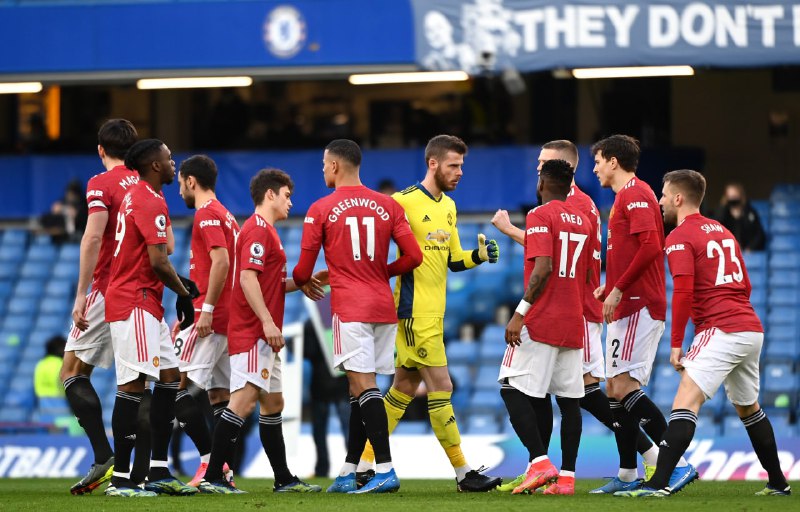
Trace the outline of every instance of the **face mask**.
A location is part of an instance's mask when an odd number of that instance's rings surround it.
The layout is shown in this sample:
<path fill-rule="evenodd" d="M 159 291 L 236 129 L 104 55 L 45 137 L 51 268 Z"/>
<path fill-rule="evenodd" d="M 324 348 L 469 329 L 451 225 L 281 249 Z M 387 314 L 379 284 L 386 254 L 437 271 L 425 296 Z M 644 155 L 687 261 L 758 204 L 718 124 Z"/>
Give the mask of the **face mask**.
<path fill-rule="evenodd" d="M 728 205 L 732 207 L 740 206 L 742 204 L 742 200 L 739 198 L 735 198 L 737 199 L 729 199 L 727 202 Z"/>

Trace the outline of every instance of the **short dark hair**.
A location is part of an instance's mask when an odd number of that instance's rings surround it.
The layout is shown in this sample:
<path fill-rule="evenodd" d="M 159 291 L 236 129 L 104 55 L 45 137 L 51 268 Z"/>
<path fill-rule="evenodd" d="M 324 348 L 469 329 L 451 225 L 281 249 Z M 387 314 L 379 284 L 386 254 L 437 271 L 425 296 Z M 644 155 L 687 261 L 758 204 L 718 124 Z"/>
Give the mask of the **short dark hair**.
<path fill-rule="evenodd" d="M 203 154 L 192 156 L 181 163 L 179 171 L 184 180 L 190 176 L 194 177 L 197 182 L 203 189 L 214 191 L 218 172 L 217 167 L 213 159 Z"/>
<path fill-rule="evenodd" d="M 57 356 L 63 358 L 66 340 L 63 336 L 59 335 L 55 335 L 50 338 L 46 343 L 45 348 L 45 354 L 50 355 Z"/>
<path fill-rule="evenodd" d="M 273 168 L 261 169 L 251 180 L 250 185 L 250 193 L 255 206 L 261 205 L 265 196 L 267 190 L 271 190 L 277 194 L 283 186 L 287 186 L 291 192 L 294 186 L 293 182 L 288 174 L 281 170 Z"/>
<path fill-rule="evenodd" d="M 441 134 L 430 139 L 425 148 L 425 162 L 427 166 L 430 159 L 434 158 L 441 161 L 445 156 L 447 152 L 452 151 L 460 155 L 466 155 L 468 151 L 466 143 L 459 137 L 451 135 Z"/>
<path fill-rule="evenodd" d="M 138 171 L 141 175 L 149 164 L 153 162 L 164 143 L 157 139 L 143 139 L 132 145 L 126 154 L 124 162 L 126 167 L 129 169 Z"/>
<path fill-rule="evenodd" d="M 325 148 L 330 154 L 334 154 L 348 162 L 355 167 L 359 167 L 361 165 L 362 157 L 361 149 L 357 143 L 348 139 L 337 139 L 330 142 Z"/>
<path fill-rule="evenodd" d="M 108 119 L 100 128 L 98 132 L 98 144 L 103 147 L 106 154 L 111 157 L 117 159 L 123 159 L 129 149 L 138 139 L 138 134 L 135 128 L 131 122 L 125 119 Z"/>
<path fill-rule="evenodd" d="M 616 134 L 596 142 L 591 148 L 591 154 L 595 156 L 599 150 L 605 160 L 609 160 L 613 157 L 616 158 L 619 164 L 624 170 L 635 172 L 638 166 L 640 151 L 640 145 L 638 140 L 630 136 Z"/>
<path fill-rule="evenodd" d="M 703 201 L 706 189 L 706 179 L 702 174 L 693 170 L 684 169 L 667 172 L 663 177 L 663 184 L 668 183 L 679 190 L 692 205 L 699 207 Z"/>
<path fill-rule="evenodd" d="M 565 160 L 557 159 L 553 159 L 543 163 L 542 168 L 539 174 L 540 178 L 544 177 L 548 186 L 551 191 L 566 195 L 569 193 L 572 183 L 574 170 L 571 164 Z"/>
<path fill-rule="evenodd" d="M 542 149 L 550 149 L 558 151 L 571 158 L 576 166 L 579 159 L 576 145 L 571 141 L 561 139 L 563 140 L 556 140 L 548 142 L 542 145 Z"/>

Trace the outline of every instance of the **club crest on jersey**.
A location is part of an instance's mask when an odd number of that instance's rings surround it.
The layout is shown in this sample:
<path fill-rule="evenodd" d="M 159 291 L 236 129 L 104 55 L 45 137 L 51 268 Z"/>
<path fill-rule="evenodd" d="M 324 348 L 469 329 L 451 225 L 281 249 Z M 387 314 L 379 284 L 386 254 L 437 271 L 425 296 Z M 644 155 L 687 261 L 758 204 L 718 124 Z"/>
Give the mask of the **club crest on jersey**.
<path fill-rule="evenodd" d="M 269 378 L 269 371 L 265 368 L 261 370 L 261 378 L 265 380 Z"/>
<path fill-rule="evenodd" d="M 420 358 L 424 358 L 423 359 L 427 357 L 427 353 L 426 349 L 422 348 L 420 348 L 417 350 L 417 354 Z"/>
<path fill-rule="evenodd" d="M 257 242 L 256 242 L 251 245 L 250 250 L 251 255 L 255 258 L 261 258 L 264 254 L 264 249 L 263 245 Z"/>
<path fill-rule="evenodd" d="M 160 362 L 160 360 L 158 356 L 154 356 L 156 357 L 153 357 L 153 366 L 157 368 L 159 366 Z"/>
<path fill-rule="evenodd" d="M 447 217 L 447 219 L 448 225 L 453 226 L 453 216 L 451 212 L 448 212 Z"/>
<path fill-rule="evenodd" d="M 435 241 L 443 244 L 449 242 L 450 237 L 450 233 L 447 232 L 441 229 L 439 229 L 434 232 L 429 232 L 426 237 L 426 240 L 431 241 Z"/>
<path fill-rule="evenodd" d="M 159 231 L 164 231 L 166 228 L 166 216 L 163 214 L 161 214 L 155 217 L 155 225 Z"/>

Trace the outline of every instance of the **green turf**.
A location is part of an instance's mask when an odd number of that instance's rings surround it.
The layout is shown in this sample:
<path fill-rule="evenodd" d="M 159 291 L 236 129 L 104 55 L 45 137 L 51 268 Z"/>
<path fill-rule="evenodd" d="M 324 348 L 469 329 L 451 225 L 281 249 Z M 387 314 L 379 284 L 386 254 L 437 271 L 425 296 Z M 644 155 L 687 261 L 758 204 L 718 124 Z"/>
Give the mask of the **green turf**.
<path fill-rule="evenodd" d="M 495 511 L 532 510 L 585 512 L 646 510 L 692 512 L 700 510 L 719 512 L 800 510 L 800 497 L 756 497 L 752 495 L 764 486 L 758 482 L 695 482 L 678 495 L 664 499 L 636 500 L 586 494 L 588 490 L 602 484 L 600 480 L 579 480 L 575 496 L 516 496 L 495 492 L 478 494 L 456 493 L 454 483 L 441 480 L 402 480 L 402 490 L 395 494 L 358 496 L 318 494 L 289 495 L 272 493 L 272 480 L 237 479 L 237 485 L 250 494 L 234 496 L 197 495 L 188 497 L 162 497 L 147 499 L 106 498 L 98 489 L 93 495 L 71 496 L 68 490 L 74 480 L 60 479 L 0 479 L 0 510 L 19 511 L 58 512 L 93 510 L 152 512 L 261 511 L 296 510 L 348 512 L 358 510 L 381 512 L 405 512 L 473 510 Z M 313 482 L 325 487 L 332 481 L 314 478 Z"/>

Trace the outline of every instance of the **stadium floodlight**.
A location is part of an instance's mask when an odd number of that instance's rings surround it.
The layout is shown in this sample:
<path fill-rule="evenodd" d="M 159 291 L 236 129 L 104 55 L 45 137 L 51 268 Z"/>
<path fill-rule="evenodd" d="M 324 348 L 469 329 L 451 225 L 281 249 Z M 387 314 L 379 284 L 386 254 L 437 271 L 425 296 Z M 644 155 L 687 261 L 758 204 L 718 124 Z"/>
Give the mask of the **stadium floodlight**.
<path fill-rule="evenodd" d="M 17 82 L 15 83 L 0 83 L 0 94 L 9 94 L 32 93 L 39 93 L 43 88 L 43 84 L 40 82 Z"/>
<path fill-rule="evenodd" d="M 252 85 L 253 79 L 248 76 L 221 76 L 219 77 L 201 77 L 167 78 L 141 79 L 137 81 L 137 88 L 145 90 L 150 89 L 174 89 L 197 88 L 239 87 L 247 87 Z"/>
<path fill-rule="evenodd" d="M 388 84 L 436 82 L 446 82 L 465 81 L 469 79 L 469 75 L 463 71 L 439 71 L 437 72 L 416 72 L 394 73 L 356 74 L 349 76 L 348 82 L 354 85 L 365 85 Z"/>
<path fill-rule="evenodd" d="M 694 70 L 691 66 L 685 65 L 678 65 L 674 66 L 657 66 L 635 67 L 584 68 L 572 69 L 572 75 L 577 79 L 618 78 L 664 77 L 669 76 L 694 76 Z"/>

